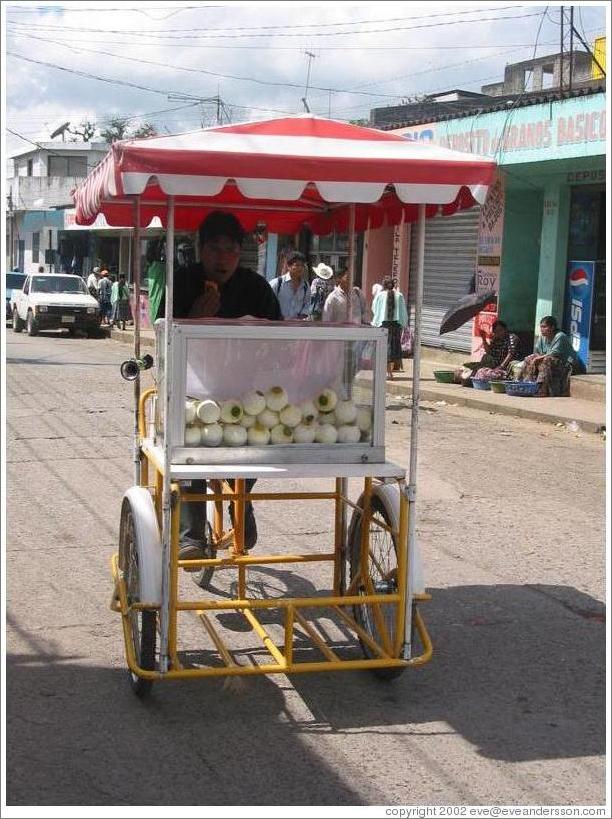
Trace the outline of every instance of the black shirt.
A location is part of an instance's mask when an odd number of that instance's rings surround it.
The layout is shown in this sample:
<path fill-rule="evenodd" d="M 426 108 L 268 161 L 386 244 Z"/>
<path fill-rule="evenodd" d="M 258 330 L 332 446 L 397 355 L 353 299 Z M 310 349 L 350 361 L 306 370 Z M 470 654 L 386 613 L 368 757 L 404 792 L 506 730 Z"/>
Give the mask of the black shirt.
<path fill-rule="evenodd" d="M 220 305 L 216 317 L 227 319 L 240 318 L 246 315 L 273 320 L 282 320 L 279 303 L 267 280 L 248 268 L 238 267 L 230 279 L 219 287 L 220 297 Z M 195 263 L 187 267 L 178 268 L 175 272 L 174 281 L 174 318 L 187 318 L 195 299 L 202 293 L 205 279 L 202 264 Z M 159 315 L 164 316 L 164 300 L 161 301 Z"/>

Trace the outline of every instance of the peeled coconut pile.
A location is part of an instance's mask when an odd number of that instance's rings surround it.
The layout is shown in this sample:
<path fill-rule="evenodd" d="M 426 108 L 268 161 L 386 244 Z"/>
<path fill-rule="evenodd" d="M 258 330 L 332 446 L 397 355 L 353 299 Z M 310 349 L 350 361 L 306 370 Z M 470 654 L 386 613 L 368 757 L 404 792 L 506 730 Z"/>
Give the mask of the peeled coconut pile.
<path fill-rule="evenodd" d="M 365 407 L 359 407 L 351 400 L 341 400 L 333 389 L 325 388 L 312 399 L 291 405 L 285 389 L 279 385 L 265 390 L 249 390 L 242 395 L 241 400 L 230 399 L 219 402 L 211 399 L 200 401 L 188 398 L 185 402 L 185 446 L 257 446 L 291 444 L 352 444 L 372 441 L 372 409 Z"/>

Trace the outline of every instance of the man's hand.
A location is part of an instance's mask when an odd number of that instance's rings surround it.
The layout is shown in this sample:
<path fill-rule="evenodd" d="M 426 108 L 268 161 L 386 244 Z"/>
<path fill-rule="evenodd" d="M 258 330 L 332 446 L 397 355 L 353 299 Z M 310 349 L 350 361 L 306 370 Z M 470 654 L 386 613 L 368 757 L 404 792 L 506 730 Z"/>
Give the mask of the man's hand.
<path fill-rule="evenodd" d="M 189 318 L 201 318 L 214 317 L 218 312 L 220 305 L 220 296 L 218 288 L 214 282 L 206 282 L 205 289 L 194 301 L 188 315 Z"/>

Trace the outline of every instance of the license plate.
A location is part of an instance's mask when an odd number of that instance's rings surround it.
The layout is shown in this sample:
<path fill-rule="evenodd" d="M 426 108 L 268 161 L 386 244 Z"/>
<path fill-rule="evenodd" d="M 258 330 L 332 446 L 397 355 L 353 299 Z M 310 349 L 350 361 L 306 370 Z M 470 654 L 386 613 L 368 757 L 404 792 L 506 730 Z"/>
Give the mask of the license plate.
<path fill-rule="evenodd" d="M 73 315 L 63 315 L 61 318 L 62 323 L 74 323 L 75 321 L 75 316 Z"/>

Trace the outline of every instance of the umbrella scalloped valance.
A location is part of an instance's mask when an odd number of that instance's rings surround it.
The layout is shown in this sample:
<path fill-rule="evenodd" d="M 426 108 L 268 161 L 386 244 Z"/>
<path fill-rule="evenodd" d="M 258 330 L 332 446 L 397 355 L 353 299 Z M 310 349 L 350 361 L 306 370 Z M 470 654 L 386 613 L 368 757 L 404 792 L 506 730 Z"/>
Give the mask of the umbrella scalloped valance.
<path fill-rule="evenodd" d="M 90 225 L 101 212 L 110 225 L 134 225 L 134 197 L 140 197 L 140 225 L 145 228 L 156 215 L 165 226 L 168 197 L 174 197 L 176 228 L 194 231 L 208 211 L 219 208 L 235 211 L 246 230 L 253 230 L 258 223 L 265 223 L 270 231 L 291 233 L 306 225 L 317 234 L 348 230 L 348 203 L 355 203 L 355 229 L 416 220 L 418 204 L 425 204 L 427 217 L 440 213 L 449 214 L 483 201 L 496 169 L 493 160 L 408 140 L 400 136 L 307 115 L 196 131 L 184 134 L 118 142 L 73 194 L 78 224 Z"/>

